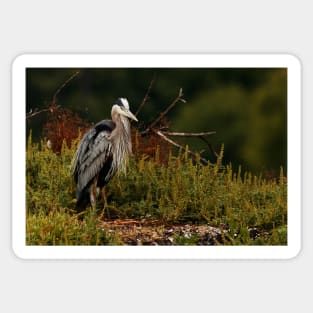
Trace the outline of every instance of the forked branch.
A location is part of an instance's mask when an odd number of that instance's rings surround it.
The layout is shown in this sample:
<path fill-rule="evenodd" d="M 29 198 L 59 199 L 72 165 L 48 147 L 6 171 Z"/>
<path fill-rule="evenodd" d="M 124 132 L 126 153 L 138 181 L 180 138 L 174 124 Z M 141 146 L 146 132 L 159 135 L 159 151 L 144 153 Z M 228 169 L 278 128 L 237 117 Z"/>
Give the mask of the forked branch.
<path fill-rule="evenodd" d="M 183 99 L 183 92 L 181 87 L 178 95 L 174 100 L 164 111 L 159 114 L 158 118 L 157 118 L 140 134 L 143 136 L 147 135 L 150 132 L 154 130 L 157 125 L 157 124 L 161 122 L 161 121 L 172 108 L 180 101 L 184 103 L 186 103 L 186 101 L 187 100 Z"/>
<path fill-rule="evenodd" d="M 146 102 L 148 101 L 150 92 L 155 80 L 155 75 L 154 75 L 151 81 L 144 97 L 135 114 L 135 116 L 137 116 L 143 107 Z"/>
<path fill-rule="evenodd" d="M 217 159 L 219 156 L 213 148 L 212 146 L 205 137 L 208 136 L 215 134 L 216 134 L 216 131 L 203 132 L 195 133 L 177 132 L 162 131 L 163 134 L 170 136 L 190 137 L 196 137 L 202 140 L 207 144 L 210 151 Z"/>
<path fill-rule="evenodd" d="M 187 150 L 188 154 L 189 154 L 195 159 L 199 158 L 202 164 L 207 165 L 208 165 L 208 161 L 200 156 L 200 154 L 197 154 L 192 151 L 188 149 L 188 150 L 184 147 L 180 145 L 166 136 L 164 133 L 158 130 L 153 132 L 155 133 L 159 136 L 164 140 L 168 142 L 176 147 L 182 149 L 185 153 Z"/>
<path fill-rule="evenodd" d="M 198 138 L 202 140 L 207 144 L 210 151 L 216 158 L 219 155 L 213 149 L 211 144 L 207 141 L 206 137 L 217 133 L 215 131 L 201 132 L 193 133 L 195 132 L 173 132 L 162 130 L 169 128 L 163 125 L 162 126 L 162 121 L 168 112 L 173 109 L 176 104 L 180 101 L 186 104 L 186 100 L 183 97 L 183 91 L 181 87 L 178 94 L 178 95 L 166 109 L 162 112 L 159 115 L 145 130 L 140 133 L 142 137 L 146 136 L 151 133 L 155 133 L 163 140 L 178 148 L 188 152 L 191 156 L 195 159 L 199 158 L 202 164 L 207 165 L 209 162 L 198 154 L 186 148 L 169 138 L 168 136 L 191 137 Z M 136 115 L 138 114 L 147 100 L 152 86 L 154 82 L 154 79 L 152 79 L 145 95 L 136 113 Z"/>
<path fill-rule="evenodd" d="M 50 112 L 52 113 L 56 111 L 60 108 L 60 105 L 57 105 L 57 96 L 66 85 L 79 74 L 79 71 L 77 71 L 68 78 L 56 91 L 53 96 L 52 100 L 47 108 L 41 109 L 40 111 L 37 107 L 33 112 L 32 108 L 27 114 L 26 112 L 26 120 L 27 120 L 36 116 L 42 113 L 46 112 Z"/>
<path fill-rule="evenodd" d="M 26 119 L 29 119 L 35 117 L 35 116 L 45 112 L 53 112 L 54 108 L 57 109 L 61 106 L 59 105 L 52 108 L 52 106 L 49 106 L 49 107 L 45 109 L 39 110 L 36 108 L 33 112 L 32 108 L 26 115 Z"/>

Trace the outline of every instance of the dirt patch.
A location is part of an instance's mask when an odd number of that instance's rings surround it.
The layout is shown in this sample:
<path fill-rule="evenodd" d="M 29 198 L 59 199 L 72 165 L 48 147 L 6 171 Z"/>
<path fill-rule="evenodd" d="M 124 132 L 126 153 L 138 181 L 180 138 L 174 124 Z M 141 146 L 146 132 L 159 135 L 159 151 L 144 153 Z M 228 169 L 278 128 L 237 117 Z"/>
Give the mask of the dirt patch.
<path fill-rule="evenodd" d="M 132 219 L 128 219 L 124 220 L 102 221 L 99 226 L 100 227 L 112 236 L 116 236 L 126 245 L 213 245 L 224 242 L 226 240 L 224 235 L 229 231 L 222 228 L 214 227 L 207 225 L 193 225 L 187 224 L 183 225 L 165 224 L 159 221 L 136 220 Z"/>

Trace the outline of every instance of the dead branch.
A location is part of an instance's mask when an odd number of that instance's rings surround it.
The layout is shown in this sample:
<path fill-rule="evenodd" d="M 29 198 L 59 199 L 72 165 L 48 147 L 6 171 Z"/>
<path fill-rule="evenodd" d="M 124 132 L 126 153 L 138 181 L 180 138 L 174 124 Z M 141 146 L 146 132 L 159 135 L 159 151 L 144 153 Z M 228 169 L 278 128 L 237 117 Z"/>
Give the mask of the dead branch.
<path fill-rule="evenodd" d="M 168 142 L 176 147 L 181 149 L 185 152 L 187 151 L 194 159 L 199 158 L 202 164 L 207 165 L 208 165 L 208 161 L 200 156 L 200 155 L 195 153 L 192 151 L 188 149 L 188 150 L 184 147 L 180 145 L 163 134 L 161 131 L 157 130 L 153 130 L 153 132 L 157 134 L 159 136 L 164 140 Z"/>
<path fill-rule="evenodd" d="M 187 100 L 183 99 L 183 92 L 181 87 L 178 95 L 170 105 L 162 112 L 160 114 L 146 129 L 140 134 L 143 136 L 144 136 L 156 127 L 156 126 L 165 116 L 179 101 L 186 103 L 186 101 Z"/>
<path fill-rule="evenodd" d="M 149 98 L 149 96 L 153 83 L 154 85 L 155 77 L 155 73 L 153 77 L 152 79 L 153 80 L 151 80 L 145 95 L 135 114 L 135 116 L 137 116 Z"/>
<path fill-rule="evenodd" d="M 81 72 L 78 71 L 76 72 L 65 81 L 57 90 L 54 94 L 53 96 L 52 103 L 56 103 L 56 100 L 57 96 L 64 87 L 73 79 Z"/>
<path fill-rule="evenodd" d="M 170 110 L 180 101 L 186 104 L 186 100 L 183 97 L 183 92 L 181 87 L 178 94 L 178 95 L 166 109 L 162 112 L 159 115 L 145 130 L 140 133 L 142 137 L 146 136 L 150 133 L 155 133 L 161 138 L 169 143 L 174 146 L 188 152 L 193 158 L 197 158 L 199 156 L 195 152 L 188 150 L 176 142 L 166 136 L 170 136 L 191 137 L 198 138 L 206 142 L 211 153 L 217 158 L 218 154 L 214 150 L 210 144 L 205 137 L 212 135 L 217 133 L 215 131 L 201 132 L 196 133 L 186 132 L 175 132 L 165 131 L 169 127 L 162 125 L 158 125 Z M 136 113 L 137 115 L 147 100 L 151 87 L 153 83 L 153 79 L 149 86 L 145 96 L 140 106 Z M 203 164 L 207 165 L 209 160 L 202 158 L 199 153 L 200 160 Z"/>
<path fill-rule="evenodd" d="M 216 131 L 205 132 L 193 133 L 178 132 L 174 132 L 162 131 L 163 134 L 170 136 L 174 136 L 189 137 L 196 137 L 202 140 L 207 144 L 210 151 L 217 159 L 219 156 L 213 148 L 211 144 L 212 143 L 209 143 L 205 137 L 211 135 L 216 134 Z M 200 153 L 201 155 L 201 152 Z"/>
<path fill-rule="evenodd" d="M 170 136 L 174 136 L 189 137 L 199 137 L 207 136 L 211 135 L 216 134 L 216 131 L 203 132 L 197 133 L 192 133 L 180 132 L 176 132 L 162 131 L 163 134 Z"/>
<path fill-rule="evenodd" d="M 50 107 L 45 109 L 40 110 L 36 109 L 33 112 L 32 109 L 26 114 L 26 119 L 29 119 L 33 117 L 42 113 L 50 111 L 50 112 L 52 111 Z M 61 107 L 59 106 L 55 107 L 57 108 Z"/>
<path fill-rule="evenodd" d="M 57 96 L 64 87 L 74 78 L 79 74 L 79 71 L 77 71 L 66 80 L 56 91 L 53 96 L 52 100 L 47 108 L 39 110 L 36 108 L 33 112 L 32 108 L 27 114 L 26 112 L 26 120 L 27 120 L 36 116 L 42 113 L 46 112 L 50 112 L 52 113 L 57 111 L 61 106 L 59 105 L 57 105 Z"/>
<path fill-rule="evenodd" d="M 199 138 L 205 142 L 207 144 L 210 151 L 217 159 L 219 156 L 217 152 L 216 154 L 216 152 L 213 148 L 211 144 L 212 143 L 209 143 L 207 139 L 206 140 L 205 136 L 200 136 Z"/>

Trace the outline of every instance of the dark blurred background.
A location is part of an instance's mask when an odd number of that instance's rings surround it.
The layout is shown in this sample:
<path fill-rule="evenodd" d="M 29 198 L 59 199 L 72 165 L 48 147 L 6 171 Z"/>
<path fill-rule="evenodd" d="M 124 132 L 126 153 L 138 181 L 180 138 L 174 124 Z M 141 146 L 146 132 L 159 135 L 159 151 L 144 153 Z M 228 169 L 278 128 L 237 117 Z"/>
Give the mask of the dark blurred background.
<path fill-rule="evenodd" d="M 149 99 L 137 117 L 141 122 L 137 125 L 142 129 L 156 118 L 177 96 L 182 87 L 186 103 L 178 103 L 168 115 L 170 130 L 183 132 L 216 131 L 209 139 L 217 153 L 223 143 L 225 146 L 224 163 L 231 163 L 236 169 L 240 164 L 243 169 L 251 171 L 257 175 L 262 172 L 266 176 L 277 176 L 281 165 L 287 171 L 287 69 L 283 68 L 203 68 L 199 69 L 189 68 L 139 68 L 111 68 L 84 69 L 29 68 L 26 73 L 27 77 L 27 95 L 26 112 L 47 108 L 51 102 L 55 93 L 69 77 L 79 70 L 79 74 L 63 87 L 57 95 L 57 104 L 71 110 L 88 123 L 95 123 L 99 120 L 109 118 L 112 105 L 119 96 L 128 98 L 132 112 L 136 112 L 152 80 L 153 84 L 149 95 Z M 27 136 L 32 129 L 33 140 L 40 140 L 43 135 L 43 128 L 49 117 L 49 111 L 27 119 Z M 192 150 L 199 151 L 206 148 L 203 142 L 197 139 L 182 139 L 179 143 L 187 143 Z M 202 154 L 214 162 L 214 157 L 207 151 Z"/>

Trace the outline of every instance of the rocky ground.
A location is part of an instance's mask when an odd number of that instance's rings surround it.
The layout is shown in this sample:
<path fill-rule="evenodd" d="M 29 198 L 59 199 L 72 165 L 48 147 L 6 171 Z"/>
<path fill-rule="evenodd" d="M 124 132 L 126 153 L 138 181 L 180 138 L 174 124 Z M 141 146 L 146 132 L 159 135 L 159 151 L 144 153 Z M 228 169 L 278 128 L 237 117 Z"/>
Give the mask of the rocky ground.
<path fill-rule="evenodd" d="M 227 229 L 220 228 L 207 225 L 192 225 L 188 224 L 182 225 L 165 224 L 158 221 L 137 220 L 129 219 L 121 220 L 103 221 L 99 226 L 106 231 L 112 236 L 118 236 L 123 244 L 130 245 L 187 245 L 214 245 L 219 243 L 223 243 L 226 239 L 225 235 L 229 232 Z"/>
<path fill-rule="evenodd" d="M 236 238 L 238 234 L 230 234 L 230 230 L 225 226 L 215 227 L 208 225 L 194 225 L 188 224 L 180 225 L 168 224 L 155 220 L 144 220 L 126 219 L 118 220 L 106 220 L 101 222 L 99 226 L 113 237 L 117 237 L 121 240 L 121 244 L 130 245 L 203 245 L 232 244 L 232 238 Z M 268 233 L 261 232 L 255 228 L 249 228 L 248 230 L 251 241 L 261 236 L 268 236 Z"/>

